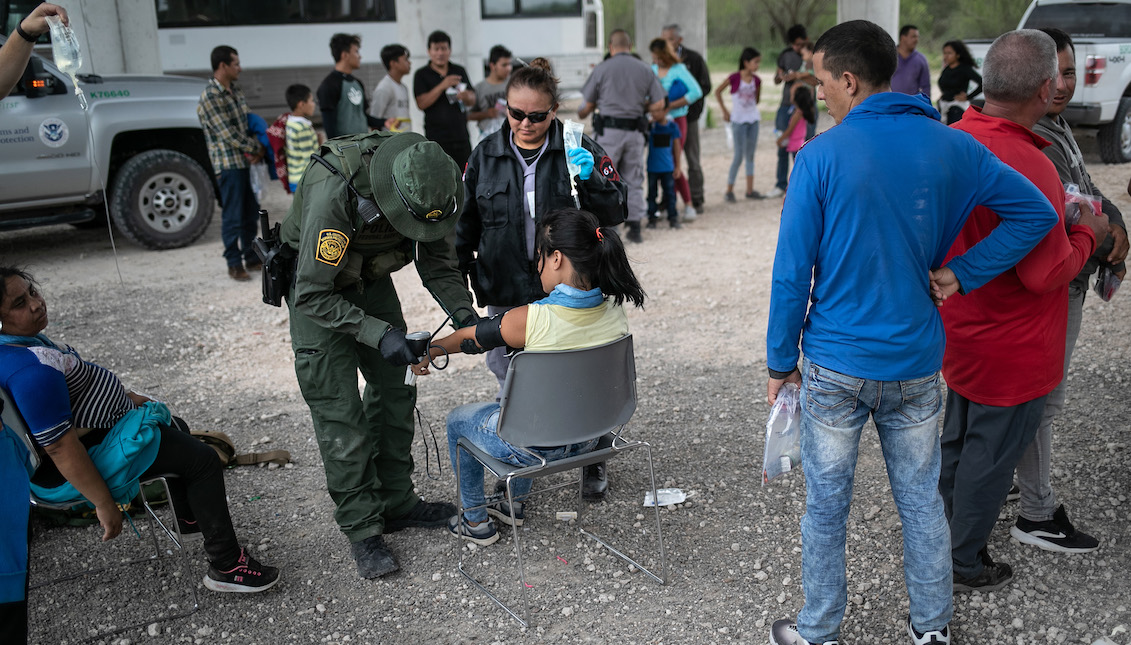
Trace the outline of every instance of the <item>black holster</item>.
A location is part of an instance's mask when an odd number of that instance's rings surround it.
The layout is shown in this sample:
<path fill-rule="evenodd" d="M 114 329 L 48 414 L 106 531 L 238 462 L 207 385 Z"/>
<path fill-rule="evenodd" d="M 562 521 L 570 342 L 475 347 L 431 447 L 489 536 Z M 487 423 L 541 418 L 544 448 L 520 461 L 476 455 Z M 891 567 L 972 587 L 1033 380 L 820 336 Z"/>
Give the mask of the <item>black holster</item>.
<path fill-rule="evenodd" d="M 253 245 L 256 254 L 262 262 L 262 284 L 263 302 L 280 308 L 284 296 L 286 296 L 293 283 L 295 274 L 296 254 L 294 249 L 280 240 L 280 224 L 276 223 L 271 229 L 266 228 L 266 211 L 260 211 L 263 236 L 255 239 Z"/>
<path fill-rule="evenodd" d="M 592 115 L 592 125 L 594 130 L 595 136 L 602 136 L 604 133 L 604 119 L 599 112 Z"/>

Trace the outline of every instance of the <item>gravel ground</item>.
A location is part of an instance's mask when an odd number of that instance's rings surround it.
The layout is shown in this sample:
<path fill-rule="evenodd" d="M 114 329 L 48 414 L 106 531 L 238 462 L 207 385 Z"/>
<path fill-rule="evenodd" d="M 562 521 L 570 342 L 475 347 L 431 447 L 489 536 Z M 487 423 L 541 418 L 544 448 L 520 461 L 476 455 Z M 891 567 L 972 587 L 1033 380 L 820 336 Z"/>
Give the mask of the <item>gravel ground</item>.
<path fill-rule="evenodd" d="M 201 609 L 189 617 L 133 629 L 107 643 L 380 643 L 384 642 L 493 643 L 525 642 L 764 643 L 772 621 L 795 614 L 801 605 L 799 518 L 804 510 L 804 474 L 796 471 L 764 487 L 759 482 L 765 418 L 764 330 L 780 200 L 723 202 L 721 192 L 730 160 L 720 128 L 704 133 L 708 214 L 681 230 L 645 231 L 646 242 L 629 250 L 650 298 L 646 311 L 632 311 L 641 402 L 628 433 L 652 442 L 659 484 L 684 489 L 689 501 L 661 511 L 670 574 L 667 586 L 656 585 L 556 519 L 553 512 L 572 508 L 572 498 L 559 490 L 533 504 L 523 533 L 534 625 L 524 631 L 466 582 L 455 568 L 460 548 L 476 574 L 515 595 L 510 540 L 472 552 L 443 531 L 409 530 L 389 537 L 402 571 L 374 582 L 358 579 L 346 541 L 335 525 L 308 413 L 294 379 L 285 311 L 260 304 L 258 284 L 229 281 L 220 256 L 219 213 L 200 244 L 157 254 L 119 243 L 116 265 L 105 234 L 60 226 L 0 235 L 0 258 L 28 266 L 40 280 L 53 314 L 49 334 L 118 372 L 128 385 L 162 398 L 197 428 L 226 431 L 244 451 L 258 444 L 291 450 L 295 463 L 286 469 L 242 468 L 225 473 L 236 532 L 264 561 L 284 569 L 278 588 L 256 596 L 214 595 L 199 584 L 205 566 L 199 542 L 190 542 L 185 566 L 141 564 L 107 576 L 102 587 L 85 579 L 31 591 L 32 643 L 59 643 L 143 618 L 147 598 L 159 608 L 186 608 L 184 584 L 196 585 Z M 1126 362 L 1131 295 L 1121 293 L 1110 305 L 1090 296 L 1072 370 L 1067 411 L 1057 428 L 1054 485 L 1076 525 L 1103 540 L 1099 552 L 1080 556 L 1050 554 L 1009 539 L 1016 504 L 1007 504 L 989 545 L 996 558 L 1014 565 L 1015 581 L 1000 592 L 956 596 L 954 643 L 1091 643 L 1106 635 L 1120 645 L 1130 643 L 1128 505 Z M 905 643 L 906 595 L 902 580 L 900 528 L 874 433 L 864 433 L 848 540 L 849 609 L 841 632 L 845 643 Z M 430 499 L 453 499 L 454 481 L 443 444 L 443 418 L 454 405 L 492 398 L 495 382 L 478 357 L 458 357 L 449 369 L 420 381 L 419 409 L 441 443 L 441 472 L 436 480 L 426 477 L 426 428 L 414 447 L 420 493 Z M 585 509 L 592 526 L 649 563 L 655 563 L 651 517 L 640 507 L 648 475 L 643 459 L 634 456 L 612 463 L 609 499 Z M 100 545 L 94 528 L 56 528 L 34 524 L 32 581 L 143 549 L 129 529 L 112 545 Z M 434 329 L 442 317 L 412 271 L 401 271 L 396 278 L 412 328 Z M 1091 153 L 1093 175 L 1105 192 L 1131 213 L 1125 188 L 1131 166 L 1102 166 Z M 756 189 L 769 191 L 774 161 L 772 132 L 762 128 Z M 275 218 L 284 214 L 289 198 L 276 186 L 266 202 Z"/>

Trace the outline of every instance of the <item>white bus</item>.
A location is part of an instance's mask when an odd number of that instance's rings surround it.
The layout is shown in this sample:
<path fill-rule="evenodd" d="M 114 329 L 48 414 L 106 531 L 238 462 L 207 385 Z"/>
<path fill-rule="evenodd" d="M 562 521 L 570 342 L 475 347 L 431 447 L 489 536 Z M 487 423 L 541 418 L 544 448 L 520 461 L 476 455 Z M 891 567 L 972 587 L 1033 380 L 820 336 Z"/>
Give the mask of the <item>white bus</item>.
<path fill-rule="evenodd" d="M 425 39 L 428 32 L 426 16 L 408 16 L 401 19 L 422 22 L 420 42 L 405 42 L 399 34 L 413 31 L 398 23 L 396 0 L 156 0 L 159 48 L 165 73 L 209 77 L 209 55 L 214 46 L 225 44 L 238 49 L 243 69 L 240 80 L 251 108 L 269 119 L 285 110 L 284 90 L 290 84 L 303 83 L 315 90 L 334 65 L 328 46 L 331 35 L 341 32 L 360 35 L 362 42 L 362 67 L 356 74 L 370 92 L 386 73 L 379 56 L 382 46 L 397 42 L 409 48 L 414 70 L 428 63 Z M 447 30 L 453 39 L 453 61 L 463 64 L 474 82 L 484 77 L 482 66 L 492 45 L 503 44 L 522 60 L 542 56 L 551 59 L 564 91 L 580 89 L 592 68 L 603 57 L 603 9 L 600 0 L 482 0 L 478 2 L 438 0 L 436 8 L 478 5 L 479 15 L 466 15 L 459 21 L 464 31 Z M 429 0 L 419 0 L 414 4 L 422 13 L 430 11 Z"/>

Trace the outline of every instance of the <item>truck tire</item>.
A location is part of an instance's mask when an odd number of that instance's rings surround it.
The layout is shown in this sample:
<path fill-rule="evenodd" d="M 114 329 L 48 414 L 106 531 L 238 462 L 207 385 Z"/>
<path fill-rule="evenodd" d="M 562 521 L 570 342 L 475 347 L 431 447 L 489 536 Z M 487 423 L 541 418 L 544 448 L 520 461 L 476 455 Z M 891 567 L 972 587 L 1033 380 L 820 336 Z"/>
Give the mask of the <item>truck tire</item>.
<path fill-rule="evenodd" d="M 1131 162 L 1131 97 L 1122 97 L 1114 119 L 1111 123 L 1100 126 L 1097 135 L 1097 140 L 1100 156 L 1103 162 L 1111 164 Z"/>
<path fill-rule="evenodd" d="M 115 227 L 131 241 L 146 248 L 158 250 L 185 247 L 201 237 L 211 222 L 215 200 L 213 184 L 199 164 L 187 155 L 171 150 L 158 149 L 139 153 L 124 164 L 112 181 L 110 209 Z"/>

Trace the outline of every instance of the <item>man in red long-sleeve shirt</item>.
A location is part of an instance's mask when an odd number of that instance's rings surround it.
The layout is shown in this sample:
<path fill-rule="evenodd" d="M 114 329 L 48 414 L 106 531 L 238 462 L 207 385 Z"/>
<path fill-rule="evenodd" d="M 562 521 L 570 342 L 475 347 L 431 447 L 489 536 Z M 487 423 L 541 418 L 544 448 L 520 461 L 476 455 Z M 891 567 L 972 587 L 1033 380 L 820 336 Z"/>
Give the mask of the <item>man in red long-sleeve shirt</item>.
<path fill-rule="evenodd" d="M 1055 168 L 1040 150 L 1049 143 L 1030 130 L 1046 112 L 1053 96 L 1058 70 L 1055 43 L 1044 32 L 1022 29 L 999 37 L 988 51 L 983 68 L 984 109 L 970 108 L 955 127 L 973 135 L 1006 163 L 1030 179 L 1050 200 L 1062 221 L 1015 266 L 977 290 L 948 300 L 941 311 L 947 339 L 942 371 L 949 388 L 942 440 L 942 466 L 939 486 L 950 522 L 955 591 L 998 590 L 1013 578 L 1009 564 L 992 562 L 985 545 L 1010 487 L 1014 467 L 1033 438 L 1041 420 L 1046 396 L 1062 379 L 1067 314 L 1064 305 L 1069 284 L 1108 231 L 1107 217 L 1083 208 L 1079 225 L 1064 226 L 1064 191 Z M 960 255 L 993 232 L 1001 220 L 994 212 L 978 206 L 972 212 L 947 257 Z"/>

